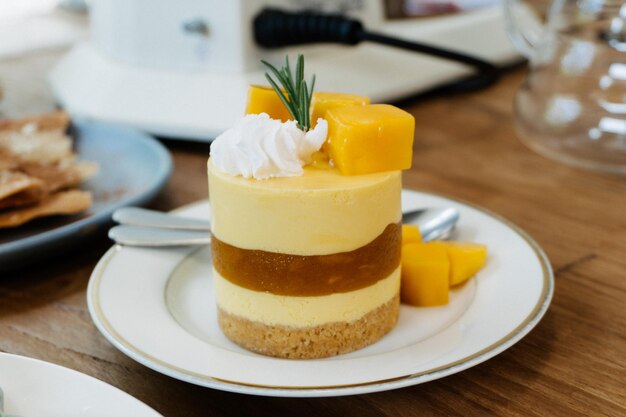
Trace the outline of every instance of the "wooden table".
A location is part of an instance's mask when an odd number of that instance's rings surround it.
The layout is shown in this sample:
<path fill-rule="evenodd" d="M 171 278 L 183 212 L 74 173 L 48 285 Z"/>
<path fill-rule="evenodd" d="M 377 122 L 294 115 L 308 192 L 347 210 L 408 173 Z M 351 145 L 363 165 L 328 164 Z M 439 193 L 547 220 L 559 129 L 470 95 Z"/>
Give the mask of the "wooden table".
<path fill-rule="evenodd" d="M 0 272 L 0 350 L 53 362 L 89 374 L 124 390 L 169 417 L 254 415 L 345 416 L 499 415 L 510 416 L 626 416 L 626 179 L 570 168 L 542 158 L 525 148 L 513 133 L 511 101 L 525 73 L 520 68 L 506 75 L 499 84 L 483 92 L 453 96 L 434 96 L 401 104 L 416 117 L 417 127 L 413 168 L 404 175 L 406 187 L 448 195 L 484 206 L 522 227 L 545 249 L 556 274 L 556 290 L 552 306 L 536 329 L 513 347 L 485 363 L 455 375 L 429 383 L 384 393 L 336 398 L 304 399 L 265 398 L 239 395 L 198 387 L 161 375 L 129 359 L 107 342 L 94 326 L 87 311 L 85 293 L 91 270 L 110 244 L 104 237 L 93 240 L 92 245 L 22 271 Z M 208 155 L 207 145 L 167 143 L 176 164 L 173 176 L 152 207 L 165 211 L 206 197 L 205 163 Z M 24 65 L 18 60 L 0 63 L 0 80 L 8 78 Z M 38 111 L 49 96 L 39 83 L 31 106 Z M 21 113 L 28 109 L 13 92 L 7 97 Z M 45 54 L 36 59 L 42 69 L 47 67 Z"/>

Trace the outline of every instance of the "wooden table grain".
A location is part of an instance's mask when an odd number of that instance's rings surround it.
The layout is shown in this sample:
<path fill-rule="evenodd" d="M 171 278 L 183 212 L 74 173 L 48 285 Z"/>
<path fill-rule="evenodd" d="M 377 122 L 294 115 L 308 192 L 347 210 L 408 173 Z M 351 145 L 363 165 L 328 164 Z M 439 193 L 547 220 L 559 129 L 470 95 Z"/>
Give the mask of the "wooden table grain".
<path fill-rule="evenodd" d="M 110 244 L 105 237 L 95 238 L 89 246 L 18 271 L 0 271 L 0 350 L 53 362 L 89 374 L 122 389 L 168 417 L 256 415 L 341 416 L 611 416 L 626 416 L 626 178 L 567 167 L 543 158 L 526 149 L 515 137 L 511 101 L 526 72 L 520 68 L 505 75 L 499 84 L 480 92 L 451 96 L 436 95 L 400 103 L 417 118 L 413 168 L 404 175 L 405 187 L 448 195 L 478 204 L 507 218 L 528 232 L 547 253 L 556 274 L 556 289 L 552 305 L 539 325 L 519 343 L 487 362 L 457 374 L 425 384 L 387 392 L 336 398 L 300 399 L 254 397 L 197 387 L 159 374 L 126 357 L 105 340 L 92 323 L 86 306 L 85 291 L 91 271 Z M 166 211 L 207 196 L 205 165 L 209 146 L 167 142 L 176 166 L 172 178 L 151 207 Z M 10 78 L 10 69 L 20 68 L 19 61 L 0 63 L 0 80 Z M 22 113 L 28 110 L 13 92 L 7 96 Z M 46 107 L 34 101 L 32 109 Z"/>

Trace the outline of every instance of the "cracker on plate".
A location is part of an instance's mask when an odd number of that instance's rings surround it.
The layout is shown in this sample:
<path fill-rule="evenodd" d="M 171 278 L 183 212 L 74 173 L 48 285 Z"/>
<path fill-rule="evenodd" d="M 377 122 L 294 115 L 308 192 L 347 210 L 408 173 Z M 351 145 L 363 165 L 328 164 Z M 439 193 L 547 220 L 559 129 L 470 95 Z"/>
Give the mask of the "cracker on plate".
<path fill-rule="evenodd" d="M 67 191 L 61 191 L 48 196 L 41 200 L 36 204 L 22 208 L 5 211 L 0 211 L 0 228 L 14 227 L 19 226 L 35 218 L 56 215 L 63 215 L 79 213 L 87 209 L 91 206 L 92 202 L 91 193 L 80 190 L 69 190 Z"/>
<path fill-rule="evenodd" d="M 98 169 L 97 164 L 85 161 L 78 161 L 72 146 L 72 140 L 66 133 L 70 120 L 65 112 L 54 112 L 48 114 L 16 120 L 6 119 L 0 121 L 0 228 L 18 226 L 38 217 L 62 214 L 74 214 L 87 209 L 92 205 L 90 192 L 74 190 L 82 182 L 96 173 Z"/>
<path fill-rule="evenodd" d="M 18 171 L 4 170 L 0 172 L 0 209 L 16 207 L 35 203 L 43 198 L 45 193 L 45 185 L 43 181 Z"/>

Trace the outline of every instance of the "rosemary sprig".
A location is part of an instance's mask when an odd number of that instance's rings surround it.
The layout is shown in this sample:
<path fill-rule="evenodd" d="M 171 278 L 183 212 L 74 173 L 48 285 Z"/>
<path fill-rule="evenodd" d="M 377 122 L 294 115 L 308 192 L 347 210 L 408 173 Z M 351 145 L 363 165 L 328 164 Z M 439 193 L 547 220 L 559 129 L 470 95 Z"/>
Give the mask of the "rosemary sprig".
<path fill-rule="evenodd" d="M 305 132 L 309 130 L 311 126 L 310 119 L 310 107 L 313 91 L 315 84 L 315 75 L 312 76 L 310 89 L 304 79 L 304 56 L 299 53 L 295 70 L 295 81 L 290 65 L 288 56 L 286 56 L 284 65 L 280 70 L 275 67 L 266 61 L 260 61 L 269 69 L 270 73 L 265 73 L 266 78 L 298 125 L 299 128 Z"/>

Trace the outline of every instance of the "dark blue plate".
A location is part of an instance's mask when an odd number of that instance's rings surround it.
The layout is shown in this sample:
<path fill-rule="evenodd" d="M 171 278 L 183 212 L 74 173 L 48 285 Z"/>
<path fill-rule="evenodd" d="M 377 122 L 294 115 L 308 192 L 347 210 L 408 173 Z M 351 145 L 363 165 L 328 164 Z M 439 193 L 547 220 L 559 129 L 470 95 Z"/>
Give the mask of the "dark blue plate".
<path fill-rule="evenodd" d="M 145 204 L 155 197 L 168 179 L 172 170 L 171 158 L 165 147 L 149 135 L 137 130 L 99 122 L 74 120 L 73 125 L 77 151 L 81 160 L 98 162 L 100 169 L 98 174 L 83 184 L 81 188 L 91 191 L 93 196 L 93 206 L 87 212 L 73 216 L 59 216 L 38 219 L 17 228 L 0 229 L 0 271 L 6 268 L 19 266 L 36 261 L 58 252 L 71 243 L 76 243 L 95 233 L 103 231 L 111 220 L 112 211 L 122 206 Z"/>

